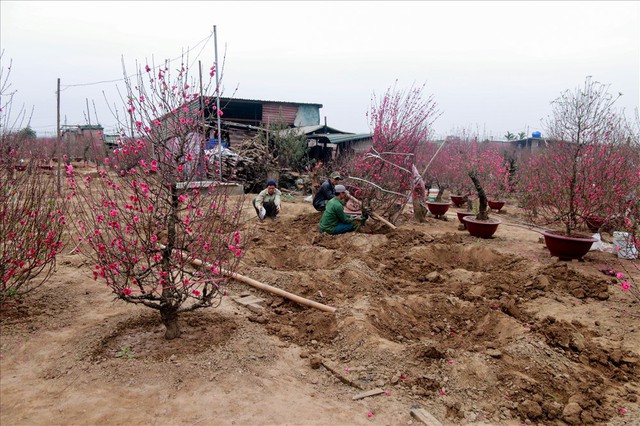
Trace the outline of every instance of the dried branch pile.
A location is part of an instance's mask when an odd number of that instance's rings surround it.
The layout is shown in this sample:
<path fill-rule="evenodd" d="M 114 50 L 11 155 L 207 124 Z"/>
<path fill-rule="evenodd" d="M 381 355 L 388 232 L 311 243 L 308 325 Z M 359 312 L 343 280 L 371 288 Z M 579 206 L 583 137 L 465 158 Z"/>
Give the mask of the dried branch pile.
<path fill-rule="evenodd" d="M 243 184 L 246 192 L 255 192 L 264 189 L 265 181 L 270 173 L 278 170 L 277 160 L 270 151 L 266 143 L 259 136 L 251 139 L 247 139 L 233 147 L 233 152 L 238 155 L 235 156 L 222 154 L 222 170 L 223 178 L 229 180 Z M 213 165 L 217 165 L 218 160 L 217 157 L 211 159 Z"/>

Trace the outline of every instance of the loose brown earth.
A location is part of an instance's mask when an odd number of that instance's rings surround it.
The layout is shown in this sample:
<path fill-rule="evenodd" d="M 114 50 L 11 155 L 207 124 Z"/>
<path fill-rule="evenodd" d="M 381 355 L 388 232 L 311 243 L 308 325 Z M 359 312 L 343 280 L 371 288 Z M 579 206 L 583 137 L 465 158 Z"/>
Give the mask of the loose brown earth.
<path fill-rule="evenodd" d="M 182 316 L 182 338 L 166 342 L 157 313 L 115 300 L 107 287 L 91 278 L 91 265 L 78 255 L 62 255 L 54 279 L 24 300 L 2 306 L 0 424 L 344 424 L 420 424 L 409 415 L 412 407 L 422 407 L 445 424 L 639 424 L 640 306 L 598 269 L 616 266 L 614 254 L 590 252 L 583 262 L 559 262 L 549 256 L 537 232 L 515 225 L 513 206 L 498 216 L 504 219 L 493 240 L 477 240 L 461 230 L 452 210 L 447 221 L 430 218 L 422 225 L 405 215 L 394 232 L 373 221 L 359 233 L 336 236 L 318 235 L 319 214 L 299 196 L 284 204 L 281 221 L 256 224 L 248 198 L 245 227 L 256 230 L 239 273 L 338 309 L 335 314 L 319 312 L 240 283 L 230 283 L 230 296 L 223 299 L 221 307 Z M 257 314 L 231 300 L 246 291 L 265 300 L 263 313 Z M 352 396 L 377 387 L 387 392 L 355 401 Z"/>

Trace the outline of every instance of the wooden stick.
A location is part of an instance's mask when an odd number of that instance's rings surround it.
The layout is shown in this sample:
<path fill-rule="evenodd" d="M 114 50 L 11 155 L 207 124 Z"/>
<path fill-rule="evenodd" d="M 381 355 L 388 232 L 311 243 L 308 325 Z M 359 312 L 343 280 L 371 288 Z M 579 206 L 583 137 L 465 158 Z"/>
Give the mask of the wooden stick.
<path fill-rule="evenodd" d="M 382 222 L 388 226 L 393 229 L 397 229 L 397 227 L 391 223 L 374 212 L 369 213 L 373 218 Z M 351 195 L 349 193 L 348 196 L 350 198 L 361 206 L 362 204 L 361 202 Z"/>
<path fill-rule="evenodd" d="M 424 424 L 430 426 L 442 426 L 442 423 L 437 420 L 432 414 L 421 408 L 413 408 L 410 412 L 413 417 Z"/>
<path fill-rule="evenodd" d="M 321 311 L 334 313 L 336 308 L 313 301 L 283 290 L 263 283 L 237 273 L 219 269 L 222 274 L 255 287 L 280 296 L 306 306 L 312 307 L 321 310 Z M 187 260 L 194 265 L 200 266 L 211 267 L 212 265 L 199 259 L 191 258 L 186 254 L 179 250 L 174 250 L 179 252 L 183 259 Z M 157 245 L 163 250 L 167 247 L 160 244 Z"/>
<path fill-rule="evenodd" d="M 220 270 L 224 273 L 239 281 L 243 282 L 252 286 L 283 297 L 306 306 L 312 307 L 322 311 L 334 313 L 337 309 L 334 307 L 328 306 L 302 297 L 275 287 L 271 286 L 236 273 L 229 274 L 228 271 Z"/>
<path fill-rule="evenodd" d="M 372 396 L 375 396 L 381 394 L 385 392 L 382 388 L 377 388 L 372 390 L 361 393 L 352 397 L 352 400 L 357 400 Z"/>
<path fill-rule="evenodd" d="M 382 222 L 391 228 L 395 230 L 397 227 L 391 223 L 374 212 L 372 212 L 371 215 L 373 218 Z"/>

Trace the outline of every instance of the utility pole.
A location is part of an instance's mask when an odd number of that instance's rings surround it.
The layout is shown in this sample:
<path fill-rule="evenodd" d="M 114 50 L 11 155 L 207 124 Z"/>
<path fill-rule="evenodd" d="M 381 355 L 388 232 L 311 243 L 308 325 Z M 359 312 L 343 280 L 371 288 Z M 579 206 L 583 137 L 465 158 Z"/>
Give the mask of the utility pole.
<path fill-rule="evenodd" d="M 57 166 L 57 180 L 58 196 L 62 196 L 61 185 L 61 141 L 60 118 L 60 77 L 57 80 L 57 88 L 56 92 L 57 98 L 57 153 L 58 157 Z"/>
<path fill-rule="evenodd" d="M 219 174 L 220 182 L 222 182 L 222 156 L 221 133 L 220 103 L 219 71 L 218 60 L 217 35 L 217 30 L 214 24 L 214 35 L 215 57 L 215 66 L 216 88 L 216 107 L 217 125 L 218 141 L 219 157 L 218 155 L 219 163 Z"/>
<path fill-rule="evenodd" d="M 91 126 L 90 110 L 88 100 L 88 98 L 86 98 L 87 114 L 89 128 L 90 142 L 90 147 L 86 145 L 86 140 L 85 142 L 84 140 L 85 144 L 83 151 L 83 161 L 87 161 L 87 150 L 88 152 L 91 146 L 92 152 L 93 150 L 94 143 L 93 136 L 93 130 Z"/>
<path fill-rule="evenodd" d="M 202 69 L 202 65 L 200 60 L 198 61 L 199 69 L 199 82 L 200 86 L 199 95 L 199 106 L 202 119 L 202 140 L 200 144 L 199 161 L 198 167 L 199 167 L 201 173 L 205 176 L 202 180 L 206 179 L 206 171 L 208 168 L 205 163 L 205 159 L 206 139 L 207 132 L 206 125 L 205 109 L 203 97 Z"/>

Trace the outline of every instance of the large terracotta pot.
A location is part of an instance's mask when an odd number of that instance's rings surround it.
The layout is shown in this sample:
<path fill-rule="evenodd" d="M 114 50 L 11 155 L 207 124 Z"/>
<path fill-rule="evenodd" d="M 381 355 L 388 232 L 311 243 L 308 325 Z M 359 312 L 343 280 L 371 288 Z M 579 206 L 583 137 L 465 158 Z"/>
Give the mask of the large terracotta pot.
<path fill-rule="evenodd" d="M 474 216 L 466 216 L 462 219 L 465 223 L 468 231 L 472 236 L 486 239 L 491 238 L 496 231 L 501 221 L 497 219 L 492 218 L 486 221 L 477 220 Z"/>
<path fill-rule="evenodd" d="M 464 229 L 467 229 L 466 223 L 464 222 L 463 218 L 469 216 L 475 216 L 475 213 L 466 211 L 458 211 L 456 212 L 459 222 L 463 225 Z"/>
<path fill-rule="evenodd" d="M 467 201 L 468 198 L 464 196 L 454 195 L 450 195 L 450 198 L 452 202 L 456 207 L 460 207 L 464 205 Z"/>
<path fill-rule="evenodd" d="M 442 216 L 448 211 L 450 204 L 447 202 L 436 202 L 428 201 L 427 206 L 430 212 L 437 218 L 441 217 Z"/>
<path fill-rule="evenodd" d="M 487 202 L 490 209 L 495 210 L 499 212 L 504 206 L 505 205 L 505 201 L 492 201 L 488 200 Z"/>
<path fill-rule="evenodd" d="M 542 233 L 544 237 L 546 245 L 550 252 L 551 256 L 555 256 L 562 260 L 570 260 L 575 259 L 582 260 L 582 257 L 588 253 L 593 243 L 597 241 L 595 238 L 583 236 L 573 236 L 571 237 L 565 236 L 559 233 L 543 231 Z"/>

